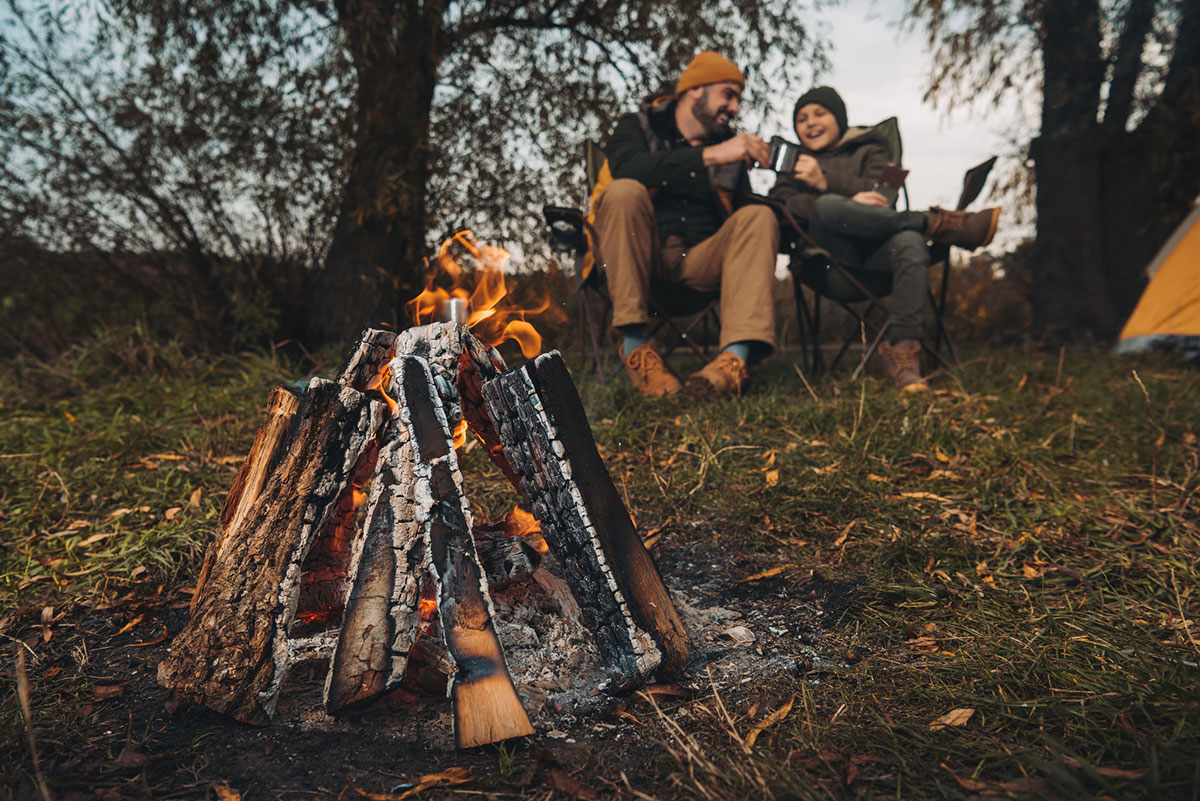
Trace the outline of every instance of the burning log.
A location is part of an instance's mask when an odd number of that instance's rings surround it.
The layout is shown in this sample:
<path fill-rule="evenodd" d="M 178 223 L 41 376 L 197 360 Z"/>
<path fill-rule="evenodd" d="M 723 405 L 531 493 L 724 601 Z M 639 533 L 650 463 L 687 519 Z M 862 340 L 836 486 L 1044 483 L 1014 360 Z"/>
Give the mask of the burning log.
<path fill-rule="evenodd" d="M 468 427 L 482 442 L 493 460 L 516 487 L 517 478 L 502 451 L 499 435 L 483 401 L 483 385 L 507 369 L 497 350 L 486 346 L 470 333 L 466 326 L 454 324 L 433 324 L 408 329 L 397 336 L 396 352 L 420 357 L 428 361 L 437 391 L 445 410 L 445 415 L 455 434 L 455 447 L 461 447 Z"/>
<path fill-rule="evenodd" d="M 484 393 L 492 419 L 498 421 L 505 456 L 520 476 L 520 487 L 535 517 L 541 520 L 546 541 L 566 570 L 566 577 L 601 650 L 617 672 L 618 684 L 627 686 L 642 682 L 653 673 L 674 674 L 682 669 L 688 658 L 690 641 L 653 561 L 646 550 L 596 448 L 583 406 L 559 353 L 553 352 L 539 356 L 485 384 Z"/>
<path fill-rule="evenodd" d="M 197 580 L 189 611 L 195 612 L 196 603 L 227 538 L 229 531 L 236 529 L 256 501 L 264 484 L 281 457 L 288 433 L 301 400 L 297 393 L 285 387 L 276 387 L 269 398 L 267 406 L 268 419 L 259 429 L 249 452 L 233 482 L 219 518 L 218 534 L 209 548 Z"/>
<path fill-rule="evenodd" d="M 497 522 L 474 525 L 472 529 L 473 539 L 490 588 L 500 589 L 514 583 L 528 580 L 541 563 L 541 555 L 535 548 L 513 532 L 513 524 L 505 519 Z"/>
<path fill-rule="evenodd" d="M 455 669 L 451 681 L 457 746 L 469 747 L 529 734 L 533 731 L 511 681 L 492 622 L 494 612 L 470 532 L 470 513 L 462 489 L 452 435 L 428 361 L 411 356 L 399 356 L 390 366 L 400 425 L 393 425 L 381 452 L 381 466 L 367 515 L 367 531 L 327 685 L 327 710 L 340 713 L 365 705 L 399 684 L 421 632 L 420 606 L 428 599 L 437 605 L 437 626 Z M 432 598 L 421 598 L 422 575 L 434 578 Z"/>
<path fill-rule="evenodd" d="M 364 391 L 378 387 L 386 366 L 394 356 L 397 336 L 394 332 L 383 329 L 367 328 L 363 332 L 340 372 L 338 378 L 339 383 Z"/>
<path fill-rule="evenodd" d="M 358 391 L 319 379 L 312 379 L 299 407 L 295 432 L 277 468 L 270 475 L 256 501 L 237 526 L 229 528 L 214 557 L 207 581 L 196 594 L 194 615 L 173 642 L 168 657 L 159 665 L 159 682 L 183 695 L 245 722 L 262 725 L 271 718 L 288 665 L 288 638 L 299 598 L 302 566 L 315 536 L 322 531 L 343 494 L 352 473 L 373 440 L 386 410 L 385 405 Z"/>

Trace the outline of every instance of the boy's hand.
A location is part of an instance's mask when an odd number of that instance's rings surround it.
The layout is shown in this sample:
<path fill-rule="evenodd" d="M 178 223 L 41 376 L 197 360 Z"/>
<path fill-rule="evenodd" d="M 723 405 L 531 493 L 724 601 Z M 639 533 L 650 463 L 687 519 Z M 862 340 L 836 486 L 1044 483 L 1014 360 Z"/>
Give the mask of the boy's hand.
<path fill-rule="evenodd" d="M 819 191 L 826 191 L 828 187 L 827 181 L 816 159 L 808 155 L 802 155 L 797 158 L 793 173 L 794 177 Z"/>
<path fill-rule="evenodd" d="M 872 191 L 865 191 L 854 194 L 851 199 L 865 205 L 881 207 L 888 207 L 888 202 L 886 197 L 879 193 Z"/>
<path fill-rule="evenodd" d="M 754 163 L 765 163 L 769 160 L 770 154 L 769 148 L 766 142 L 758 136 L 747 133 L 740 133 L 718 144 L 705 147 L 702 152 L 705 166 L 722 165 L 741 161 L 752 167 Z"/>

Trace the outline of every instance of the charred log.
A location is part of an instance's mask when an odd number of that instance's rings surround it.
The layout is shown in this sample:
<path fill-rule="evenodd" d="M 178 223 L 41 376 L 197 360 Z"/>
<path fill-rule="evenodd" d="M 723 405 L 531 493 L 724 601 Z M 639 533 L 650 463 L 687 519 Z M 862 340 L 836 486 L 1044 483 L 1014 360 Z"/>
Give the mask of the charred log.
<path fill-rule="evenodd" d="M 402 683 L 413 658 L 420 664 L 412 680 L 424 686 L 434 682 L 445 659 L 428 657 L 440 649 L 430 640 L 443 639 L 449 662 L 455 667 L 449 690 L 454 702 L 456 742 L 463 748 L 533 733 L 513 686 L 492 623 L 493 609 L 470 533 L 469 515 L 446 415 L 427 361 L 402 355 L 391 363 L 391 394 L 397 399 L 396 416 L 382 446 L 367 513 L 366 531 L 326 689 L 326 706 L 331 713 L 342 713 L 366 706 Z M 436 626 L 423 625 L 422 604 L 436 607 Z"/>
<path fill-rule="evenodd" d="M 378 387 L 385 368 L 394 356 L 397 336 L 394 332 L 383 329 L 368 328 L 363 331 L 339 374 L 338 382 L 362 391 Z"/>
<path fill-rule="evenodd" d="M 506 369 L 506 365 L 496 350 L 486 346 L 470 333 L 465 326 L 449 323 L 439 323 L 408 329 L 397 336 L 396 353 L 418 356 L 428 361 L 451 430 L 455 430 L 463 421 L 480 440 L 493 460 L 516 487 L 517 478 L 502 451 L 499 435 L 487 411 L 483 397 L 483 385 Z"/>
<path fill-rule="evenodd" d="M 479 559 L 491 589 L 501 589 L 511 584 L 526 581 L 531 577 L 540 564 L 541 556 L 536 549 L 519 536 L 512 535 L 505 521 L 477 525 L 471 529 Z"/>
<path fill-rule="evenodd" d="M 174 641 L 167 657 L 159 666 L 158 681 L 187 698 L 248 723 L 263 725 L 271 718 L 288 665 L 288 636 L 297 606 L 302 565 L 315 536 L 322 530 L 338 503 L 354 469 L 376 435 L 387 407 L 362 393 L 321 379 L 312 379 L 297 414 L 297 425 L 285 455 L 268 479 L 252 509 L 235 528 L 230 528 L 214 560 L 207 582 L 195 598 L 195 614 Z"/>
<path fill-rule="evenodd" d="M 485 384 L 485 394 L 492 419 L 498 421 L 505 454 L 520 476 L 520 487 L 534 515 L 541 521 L 546 542 L 564 567 L 568 581 L 600 649 L 616 671 L 618 684 L 629 686 L 642 682 L 652 674 L 671 675 L 683 669 L 690 647 L 688 636 L 650 555 L 645 548 L 597 450 L 581 402 L 559 353 L 542 355 Z"/>
<path fill-rule="evenodd" d="M 492 623 L 494 611 L 470 532 L 470 517 L 448 423 L 440 405 L 428 365 L 418 358 L 400 357 L 392 365 L 404 399 L 402 415 L 413 436 L 416 457 L 414 493 L 429 550 L 431 568 L 437 581 L 439 619 L 448 652 L 456 667 L 450 690 L 453 699 L 456 743 L 461 749 L 534 733 L 504 662 L 502 649 Z"/>

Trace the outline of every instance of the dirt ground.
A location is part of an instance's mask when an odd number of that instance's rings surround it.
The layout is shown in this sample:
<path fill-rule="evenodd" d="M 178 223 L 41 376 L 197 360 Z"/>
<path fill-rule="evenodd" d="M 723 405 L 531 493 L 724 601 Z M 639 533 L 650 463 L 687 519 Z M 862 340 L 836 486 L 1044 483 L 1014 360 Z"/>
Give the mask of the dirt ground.
<path fill-rule="evenodd" d="M 380 799 L 402 796 L 425 776 L 441 774 L 456 794 L 467 791 L 501 797 L 556 792 L 562 797 L 629 796 L 664 753 L 646 721 L 658 715 L 688 716 L 683 702 L 716 693 L 732 702 L 746 685 L 781 676 L 819 678 L 844 656 L 824 654 L 825 629 L 842 621 L 853 606 L 853 586 L 804 575 L 799 593 L 776 575 L 738 583 L 730 576 L 737 560 L 705 546 L 664 547 L 656 557 L 692 637 L 695 651 L 685 675 L 652 686 L 650 695 L 619 696 L 606 691 L 603 672 L 582 628 L 548 603 L 536 582 L 496 592 L 499 626 L 514 678 L 538 734 L 525 740 L 464 751 L 454 749 L 450 702 L 442 695 L 396 693 L 370 711 L 349 719 L 332 719 L 320 709 L 325 661 L 300 662 L 288 676 L 274 722 L 263 729 L 246 725 L 175 698 L 155 681 L 157 664 L 187 620 L 186 594 L 129 600 L 112 610 L 97 610 L 51 623 L 49 642 L 38 642 L 28 675 L 37 710 L 53 697 L 54 725 L 37 720 L 38 748 L 47 781 L 57 799 L 358 797 L 357 790 Z M 29 751 L 5 757 L 9 798 L 37 798 Z M 539 648 L 522 644 L 521 630 L 540 634 Z M 25 632 L 30 642 L 44 639 L 37 628 Z M 573 639 L 578 647 L 572 658 L 563 645 Z M 15 678 L 10 646 L 7 677 Z"/>

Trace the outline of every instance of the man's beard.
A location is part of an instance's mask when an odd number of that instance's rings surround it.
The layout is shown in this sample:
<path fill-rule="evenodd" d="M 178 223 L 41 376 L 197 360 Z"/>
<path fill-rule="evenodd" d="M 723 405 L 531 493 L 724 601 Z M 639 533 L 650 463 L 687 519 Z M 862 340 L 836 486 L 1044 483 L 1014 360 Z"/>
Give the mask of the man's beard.
<path fill-rule="evenodd" d="M 692 114 L 704 127 L 706 141 L 710 143 L 721 141 L 728 138 L 732 135 L 731 122 L 733 117 L 723 106 L 713 110 L 709 106 L 709 88 L 706 87 L 700 99 L 693 105 Z"/>

